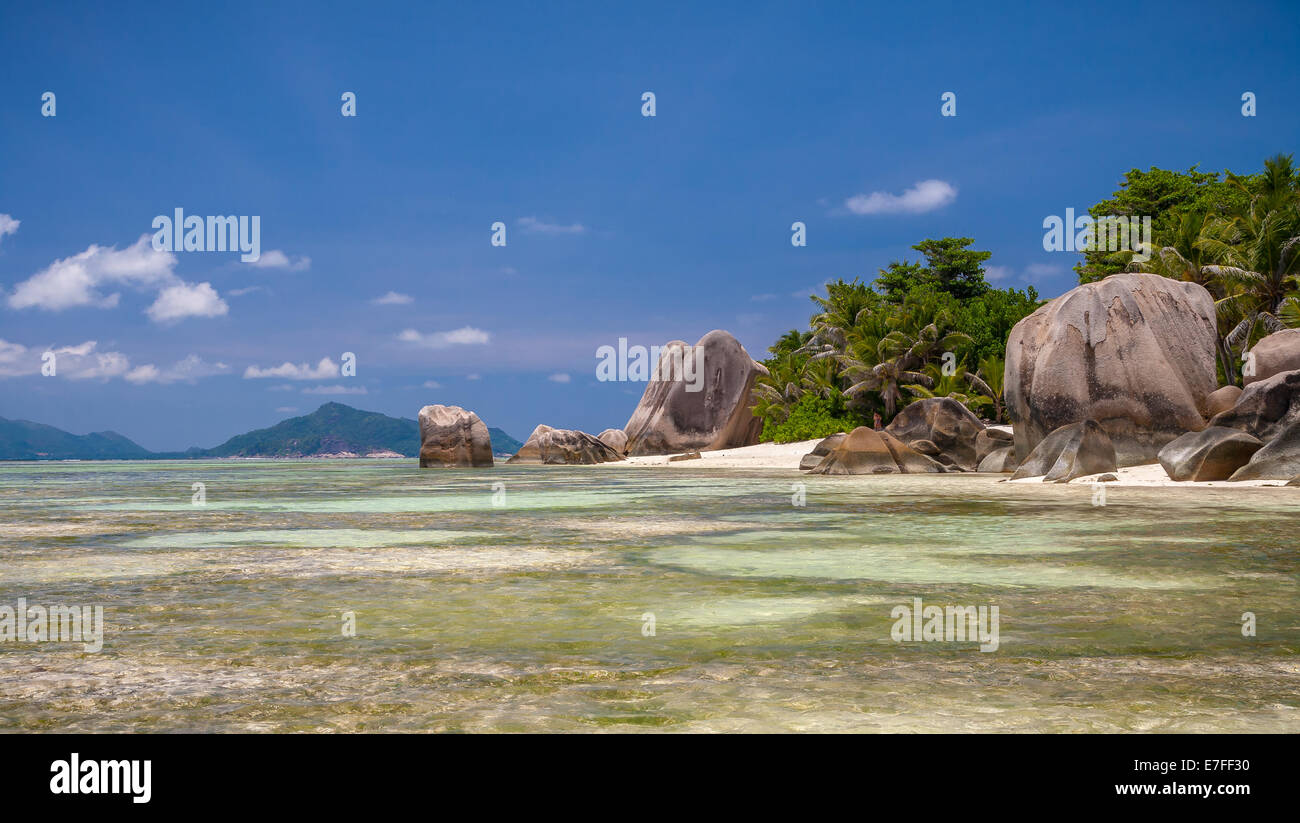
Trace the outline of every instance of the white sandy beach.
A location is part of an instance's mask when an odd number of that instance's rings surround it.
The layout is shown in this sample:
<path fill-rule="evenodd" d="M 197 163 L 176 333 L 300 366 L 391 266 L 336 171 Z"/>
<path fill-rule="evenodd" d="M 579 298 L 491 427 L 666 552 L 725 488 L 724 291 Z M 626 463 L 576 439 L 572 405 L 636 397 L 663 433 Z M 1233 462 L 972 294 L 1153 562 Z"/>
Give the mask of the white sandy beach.
<path fill-rule="evenodd" d="M 670 455 L 632 456 L 623 461 L 599 464 L 610 467 L 631 466 L 655 466 L 725 468 L 787 469 L 797 472 L 801 458 L 808 453 L 821 441 L 819 439 L 782 444 L 764 443 L 746 447 L 700 452 L 701 458 L 669 462 Z"/>
<path fill-rule="evenodd" d="M 817 439 L 784 444 L 766 443 L 746 447 L 700 452 L 700 458 L 669 462 L 671 455 L 633 456 L 623 461 L 597 464 L 607 467 L 642 466 L 722 469 L 745 468 L 771 470 L 787 470 L 793 473 L 801 473 L 798 467 L 802 457 L 810 452 L 821 441 Z M 1268 486 L 1285 486 L 1286 480 L 1214 481 L 1173 482 L 1158 463 L 1119 469 L 1113 473 L 1118 479 L 1105 484 L 1114 487 L 1136 486 L 1143 487 L 1171 486 L 1182 487 L 1240 488 Z M 1094 484 L 1101 473 L 1077 478 L 1069 483 L 1076 485 Z M 1041 476 L 1009 481 L 1018 484 L 1033 484 L 1043 482 Z"/>

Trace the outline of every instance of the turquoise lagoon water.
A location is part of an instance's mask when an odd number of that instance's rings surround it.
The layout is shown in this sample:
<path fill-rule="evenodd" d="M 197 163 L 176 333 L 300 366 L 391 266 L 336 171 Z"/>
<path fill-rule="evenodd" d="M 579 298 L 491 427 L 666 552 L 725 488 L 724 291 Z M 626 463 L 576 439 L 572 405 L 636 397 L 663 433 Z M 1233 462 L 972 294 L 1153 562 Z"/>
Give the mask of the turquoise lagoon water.
<path fill-rule="evenodd" d="M 0 731 L 1300 731 L 1300 489 L 1110 489 L 1101 508 L 1088 487 L 1010 485 L 979 475 L 812 477 L 777 471 L 596 467 L 500 467 L 490 470 L 419 470 L 410 460 L 55 463 L 0 464 L 0 604 L 103 605 L 106 625 L 102 652 L 67 643 L 0 643 Z M 971 642 L 895 642 L 891 610 L 917 597 L 927 605 L 999 607 L 1000 647 L 986 654 Z M 1255 614 L 1257 636 L 1242 637 L 1243 613 Z M 805 483 L 806 506 L 793 505 L 794 483 Z M 205 506 L 193 505 L 193 483 L 204 483 Z M 355 616 L 355 636 L 344 636 L 344 612 Z"/>

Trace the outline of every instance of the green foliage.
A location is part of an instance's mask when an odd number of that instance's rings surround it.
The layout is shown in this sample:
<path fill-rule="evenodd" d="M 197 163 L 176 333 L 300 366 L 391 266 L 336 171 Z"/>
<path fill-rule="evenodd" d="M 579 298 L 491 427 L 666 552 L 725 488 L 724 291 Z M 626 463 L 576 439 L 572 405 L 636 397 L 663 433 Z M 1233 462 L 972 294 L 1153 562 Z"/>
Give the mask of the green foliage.
<path fill-rule="evenodd" d="M 842 400 L 821 397 L 807 392 L 791 408 L 783 421 L 777 422 L 771 418 L 766 418 L 760 439 L 765 442 L 788 443 L 825 437 L 838 432 L 847 431 L 870 422 L 844 409 Z"/>
<path fill-rule="evenodd" d="M 983 263 L 989 259 L 991 252 L 971 250 L 967 248 L 975 241 L 971 238 L 950 238 L 927 239 L 911 247 L 924 255 L 927 264 L 892 261 L 886 269 L 881 269 L 874 286 L 892 301 L 896 301 L 917 285 L 929 286 L 962 300 L 981 295 L 990 289 L 984 277 Z"/>
<path fill-rule="evenodd" d="M 905 404 L 926 396 L 950 396 L 1001 419 L 1001 372 L 994 377 L 987 371 L 995 364 L 999 370 L 1011 327 L 1041 304 L 1035 290 L 994 290 L 984 281 L 982 265 L 990 253 L 970 250 L 971 238 L 925 240 L 914 247 L 926 255 L 927 265 L 893 262 L 870 287 L 859 279 L 828 282 L 825 295 L 812 297 L 819 310 L 810 320 L 810 330 L 786 332 L 770 349 L 769 375 L 757 381 L 754 413 L 764 420 L 764 438 L 806 439 L 846 429 L 845 414 L 858 426 L 880 414 L 886 423 Z M 967 363 L 978 367 L 977 372 L 967 372 Z"/>
<path fill-rule="evenodd" d="M 1250 196 L 1227 180 L 1231 173 L 1222 176 L 1211 172 L 1200 172 L 1195 165 L 1183 173 L 1152 167 L 1148 171 L 1132 168 L 1112 196 L 1088 209 L 1094 219 L 1110 216 L 1152 216 L 1152 244 L 1157 248 L 1173 245 L 1178 236 L 1182 219 L 1188 213 L 1210 214 L 1231 212 L 1243 206 Z M 1123 271 L 1128 259 L 1108 251 L 1084 251 L 1084 260 L 1074 267 L 1081 283 L 1094 282 L 1112 274 Z M 1067 226 L 1065 231 L 1074 231 L 1074 227 Z M 1241 178 L 1249 185 L 1249 178 Z"/>

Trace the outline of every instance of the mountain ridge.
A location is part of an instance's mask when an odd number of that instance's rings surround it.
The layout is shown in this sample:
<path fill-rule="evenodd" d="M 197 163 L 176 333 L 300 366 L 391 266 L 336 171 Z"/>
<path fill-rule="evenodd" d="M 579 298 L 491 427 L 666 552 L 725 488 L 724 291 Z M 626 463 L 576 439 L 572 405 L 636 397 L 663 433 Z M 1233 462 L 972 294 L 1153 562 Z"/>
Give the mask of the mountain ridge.
<path fill-rule="evenodd" d="M 337 402 L 327 402 L 310 414 L 285 419 L 271 426 L 239 434 L 212 448 L 193 447 L 183 452 L 152 452 L 118 433 L 109 431 L 75 435 L 49 425 L 0 417 L 0 460 L 21 460 L 194 459 L 216 457 L 242 457 L 391 456 L 418 457 L 420 441 L 417 421 L 356 409 Z M 523 444 L 499 428 L 489 428 L 494 454 L 514 454 Z"/>

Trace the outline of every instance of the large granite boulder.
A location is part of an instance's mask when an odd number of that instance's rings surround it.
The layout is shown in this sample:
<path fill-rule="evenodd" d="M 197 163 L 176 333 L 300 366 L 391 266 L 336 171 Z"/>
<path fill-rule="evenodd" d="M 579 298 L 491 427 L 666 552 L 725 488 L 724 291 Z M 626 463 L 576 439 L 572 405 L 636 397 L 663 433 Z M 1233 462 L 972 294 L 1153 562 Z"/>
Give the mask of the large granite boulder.
<path fill-rule="evenodd" d="M 594 436 L 581 431 L 557 429 L 544 425 L 539 425 L 533 431 L 518 452 L 505 462 L 510 463 L 558 465 L 571 464 L 594 464 L 624 460 L 621 454 Z"/>
<path fill-rule="evenodd" d="M 1263 441 L 1267 442 L 1300 418 L 1300 369 L 1276 374 L 1247 386 L 1232 409 L 1219 414 L 1211 419 L 1209 426 L 1220 426 L 1242 430 Z"/>
<path fill-rule="evenodd" d="M 1227 480 L 1237 470 L 1248 463 L 1253 455 L 1265 445 L 1261 440 L 1241 430 L 1219 426 L 1212 426 L 1198 432 L 1189 432 L 1165 445 L 1159 453 L 1158 458 L 1169 477 L 1176 481 L 1208 481 Z"/>
<path fill-rule="evenodd" d="M 837 446 L 846 438 L 848 434 L 840 432 L 829 436 L 819 442 L 809 454 L 802 456 L 799 468 L 803 470 L 809 470 L 814 468 Z"/>
<path fill-rule="evenodd" d="M 627 436 L 624 430 L 618 429 L 606 429 L 596 436 L 598 439 L 620 454 L 626 453 Z"/>
<path fill-rule="evenodd" d="M 1199 285 L 1145 273 L 1122 273 L 1075 288 L 1018 322 L 1009 336 L 1006 358 L 1005 397 L 1015 425 L 1015 448 L 1023 465 L 1032 450 L 1051 432 L 1068 425 L 1094 419 L 1104 429 L 1113 444 L 1120 467 L 1153 462 L 1160 448 L 1185 432 L 1203 429 L 1206 399 L 1217 387 L 1215 352 L 1217 333 L 1215 306 L 1211 294 Z"/>
<path fill-rule="evenodd" d="M 418 415 L 421 443 L 419 458 L 419 467 L 490 467 L 494 465 L 489 430 L 476 414 L 457 406 L 430 405 L 422 408 Z"/>
<path fill-rule="evenodd" d="M 1252 480 L 1288 480 L 1300 474 L 1300 420 L 1296 420 L 1274 435 L 1264 446 L 1254 453 L 1249 462 L 1233 473 L 1229 479 L 1233 481 Z"/>
<path fill-rule="evenodd" d="M 855 429 L 846 436 L 830 452 L 810 473 L 832 475 L 900 473 L 939 473 L 947 471 L 941 464 L 915 451 L 886 431 L 878 432 L 871 428 L 863 426 Z"/>
<path fill-rule="evenodd" d="M 1116 451 L 1106 431 L 1097 421 L 1087 420 L 1058 428 L 1040 441 L 1021 463 L 1012 476 L 1012 480 L 1041 476 L 1044 482 L 1067 482 L 1078 477 L 1117 470 Z"/>
<path fill-rule="evenodd" d="M 1210 394 L 1206 399 L 1205 417 L 1211 418 L 1225 411 L 1231 410 L 1235 405 L 1243 392 L 1241 388 L 1234 385 L 1228 385 L 1220 388 Z"/>
<path fill-rule="evenodd" d="M 766 368 L 752 359 L 738 341 L 727 331 L 715 330 L 705 335 L 693 348 L 680 341 L 672 341 L 662 350 L 660 359 L 638 405 L 625 427 L 628 455 L 673 454 L 696 450 L 716 450 L 757 444 L 763 421 L 752 414 L 754 384 L 759 376 L 768 374 Z"/>
<path fill-rule="evenodd" d="M 1247 386 L 1255 382 L 1266 379 L 1282 372 L 1300 369 L 1300 329 L 1285 329 L 1264 337 L 1250 351 L 1254 364 L 1254 375 L 1243 375 L 1243 383 Z"/>
<path fill-rule="evenodd" d="M 904 407 L 884 430 L 908 445 L 918 441 L 929 441 L 937 451 L 930 452 L 930 447 L 913 448 L 936 458 L 942 463 L 950 463 L 964 470 L 974 471 L 978 464 L 976 442 L 977 435 L 985 429 L 983 422 L 960 402 L 947 396 L 917 400 Z M 946 456 L 949 460 L 941 460 L 939 456 Z"/>

